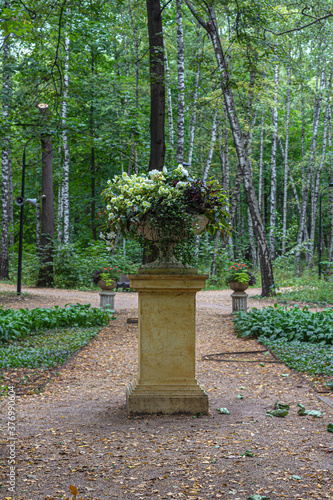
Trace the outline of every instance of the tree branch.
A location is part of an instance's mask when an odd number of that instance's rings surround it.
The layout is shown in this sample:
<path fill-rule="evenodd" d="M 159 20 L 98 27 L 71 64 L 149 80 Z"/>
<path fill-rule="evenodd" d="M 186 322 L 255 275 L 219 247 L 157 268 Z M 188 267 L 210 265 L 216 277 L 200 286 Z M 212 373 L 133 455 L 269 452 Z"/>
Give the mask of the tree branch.
<path fill-rule="evenodd" d="M 295 28 L 281 32 L 277 33 L 273 31 L 268 29 L 269 28 L 264 28 L 264 31 L 267 31 L 275 35 L 276 36 L 278 36 L 293 32 L 295 31 L 299 31 L 308 27 L 320 21 L 328 18 L 333 16 L 333 13 L 331 13 L 319 18 L 317 18 L 313 21 L 305 25 Z M 185 0 L 186 2 L 188 1 L 186 0 Z"/>
<path fill-rule="evenodd" d="M 199 15 L 195 10 L 190 1 L 189 0 L 185 0 L 185 2 L 192 14 L 196 19 L 201 26 L 207 31 L 209 31 L 209 29 L 208 25 Z"/>

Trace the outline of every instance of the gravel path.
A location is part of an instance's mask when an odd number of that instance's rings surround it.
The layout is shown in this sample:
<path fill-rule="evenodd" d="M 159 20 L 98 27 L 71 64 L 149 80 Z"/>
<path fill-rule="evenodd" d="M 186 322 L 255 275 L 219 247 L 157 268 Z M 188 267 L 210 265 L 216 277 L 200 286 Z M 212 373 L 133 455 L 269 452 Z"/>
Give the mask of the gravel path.
<path fill-rule="evenodd" d="M 99 291 L 90 291 L 68 290 L 44 288 L 34 288 L 22 287 L 22 293 L 26 292 L 35 298 L 24 299 L 24 295 L 21 301 L 9 304 L 8 307 L 15 308 L 26 307 L 30 308 L 37 307 L 50 307 L 56 304 L 63 306 L 69 303 L 91 304 L 94 308 L 100 305 Z M 231 290 L 225 290 L 203 291 L 197 294 L 197 310 L 211 310 L 223 314 L 230 314 L 232 307 Z M 117 292 L 115 298 L 115 311 L 123 311 L 129 309 L 137 309 L 138 301 L 138 294 L 134 292 Z M 263 301 L 252 298 L 261 294 L 261 289 L 257 288 L 251 288 L 247 290 L 249 297 L 248 303 L 249 307 L 256 307 L 261 308 L 268 304 Z M 0 291 L 16 291 L 16 285 L 0 284 Z"/>

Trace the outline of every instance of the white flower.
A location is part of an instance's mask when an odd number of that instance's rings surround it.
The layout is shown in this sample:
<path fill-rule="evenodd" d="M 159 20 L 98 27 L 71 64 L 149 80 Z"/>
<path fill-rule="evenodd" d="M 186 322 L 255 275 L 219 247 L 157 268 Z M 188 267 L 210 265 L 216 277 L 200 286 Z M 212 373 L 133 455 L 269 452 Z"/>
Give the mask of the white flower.
<path fill-rule="evenodd" d="M 127 173 L 125 172 L 123 172 L 122 176 L 124 179 L 128 177 Z"/>
<path fill-rule="evenodd" d="M 107 205 L 106 208 L 107 210 L 111 210 L 111 205 Z"/>
<path fill-rule="evenodd" d="M 111 232 L 107 234 L 108 238 L 111 238 L 112 239 L 116 237 L 116 233 L 113 231 L 111 231 Z"/>
<path fill-rule="evenodd" d="M 182 172 L 183 176 L 188 177 L 188 171 L 184 168 L 182 168 Z"/>
<path fill-rule="evenodd" d="M 183 168 L 183 164 L 179 163 L 181 164 L 178 164 L 178 169 L 182 170 Z"/>
<path fill-rule="evenodd" d="M 156 169 L 154 169 L 148 172 L 148 173 L 151 179 L 152 179 L 160 174 L 160 171 Z"/>
<path fill-rule="evenodd" d="M 107 183 L 108 185 L 111 184 L 111 180 L 108 180 Z"/>
<path fill-rule="evenodd" d="M 118 200 L 117 199 L 116 197 L 112 197 L 111 202 L 114 203 Z"/>
<path fill-rule="evenodd" d="M 164 165 L 163 169 L 163 173 L 166 175 L 168 172 L 166 167 Z"/>
<path fill-rule="evenodd" d="M 124 199 L 123 195 L 119 195 L 118 198 L 118 200 L 123 200 Z"/>
<path fill-rule="evenodd" d="M 142 203 L 143 206 L 149 208 L 151 205 L 149 202 L 145 201 Z"/>
<path fill-rule="evenodd" d="M 176 184 L 176 188 L 179 189 L 180 189 L 186 186 L 188 184 L 185 182 L 179 182 Z"/>

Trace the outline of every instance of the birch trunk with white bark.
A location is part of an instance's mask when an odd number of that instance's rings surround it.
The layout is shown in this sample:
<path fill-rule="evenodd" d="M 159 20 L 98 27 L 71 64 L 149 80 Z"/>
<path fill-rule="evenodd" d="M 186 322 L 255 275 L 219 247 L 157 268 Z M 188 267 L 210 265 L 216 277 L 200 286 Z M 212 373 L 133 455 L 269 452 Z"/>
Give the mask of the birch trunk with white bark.
<path fill-rule="evenodd" d="M 311 199 L 311 218 L 310 241 L 308 246 L 309 250 L 309 261 L 311 266 L 313 266 L 314 245 L 316 225 L 317 214 L 318 208 L 318 202 L 320 185 L 321 173 L 323 168 L 324 162 L 326 156 L 327 140 L 328 119 L 329 109 L 329 103 L 328 101 L 325 113 L 324 122 L 324 129 L 321 160 L 317 169 L 314 188 Z"/>
<path fill-rule="evenodd" d="M 333 189 L 329 189 L 330 205 L 330 240 L 329 255 L 328 259 L 331 263 L 333 260 Z M 329 150 L 332 151 L 332 122 L 331 109 L 329 106 L 329 121 L 328 132 Z M 329 182 L 333 184 L 333 158 L 331 155 L 330 157 L 330 167 Z"/>
<path fill-rule="evenodd" d="M 306 221 L 306 214 L 308 202 L 308 197 L 310 188 L 310 184 L 313 173 L 315 161 L 316 148 L 318 135 L 319 121 L 321 111 L 322 97 L 325 79 L 325 71 L 323 67 L 321 74 L 318 98 L 315 99 L 313 122 L 313 127 L 309 161 L 305 177 L 305 182 L 302 194 L 302 200 L 300 218 L 298 235 L 297 240 L 297 248 L 295 256 L 295 262 L 297 266 L 299 263 L 301 252 L 300 248 L 303 238 Z"/>
<path fill-rule="evenodd" d="M 220 75 L 220 83 L 229 120 L 231 130 L 233 135 L 234 143 L 240 167 L 242 172 L 244 183 L 247 201 L 251 214 L 259 250 L 262 281 L 262 296 L 267 296 L 274 291 L 274 281 L 273 270 L 269 247 L 266 238 L 265 229 L 260 212 L 254 184 L 252 178 L 250 165 L 246 150 L 246 146 L 237 113 L 236 107 L 230 82 L 230 75 L 219 35 L 219 31 L 216 18 L 214 6 L 207 6 L 207 11 L 209 18 L 208 24 L 197 13 L 189 0 L 184 0 L 193 14 L 209 35 L 213 45 L 218 68 Z"/>
<path fill-rule="evenodd" d="M 11 76 L 11 72 L 9 67 L 10 61 L 10 51 L 9 38 L 8 36 L 3 45 L 3 73 L 2 96 L 2 114 L 4 133 L 3 141 L 2 158 L 1 191 L 1 245 L 0 268 L 0 279 L 9 279 L 9 235 L 10 207 L 9 199 L 10 193 L 10 169 L 11 140 L 9 122 L 9 112 L 11 100 L 11 89 L 12 85 Z M 5 4 L 8 9 L 10 3 L 7 1 Z"/>
<path fill-rule="evenodd" d="M 182 0 L 176 0 L 176 5 L 177 11 L 176 15 L 177 21 L 177 59 L 178 81 L 178 105 L 177 128 L 177 136 L 176 159 L 178 164 L 183 163 L 184 151 L 185 113 L 185 80 L 184 57 L 183 23 L 182 8 Z"/>
<path fill-rule="evenodd" d="M 283 212 L 282 217 L 283 221 L 282 236 L 282 253 L 284 254 L 286 250 L 287 223 L 287 208 L 288 186 L 288 161 L 289 139 L 290 110 L 291 83 L 291 72 L 290 65 L 287 69 L 288 86 L 287 95 L 287 102 L 286 131 L 286 136 L 284 152 L 284 171 L 283 194 Z"/>
<path fill-rule="evenodd" d="M 193 153 L 195 132 L 197 117 L 197 107 L 199 84 L 200 79 L 201 59 L 201 54 L 198 54 L 197 59 L 197 69 L 195 77 L 195 80 L 192 104 L 192 115 L 190 120 L 189 129 L 189 141 L 188 158 L 188 162 L 190 166 L 192 163 L 192 159 Z M 201 33 L 199 30 L 198 35 L 198 47 L 202 46 L 201 45 Z"/>
<path fill-rule="evenodd" d="M 273 135 L 272 140 L 271 163 L 271 177 L 270 200 L 270 222 L 269 235 L 271 258 L 274 260 L 276 256 L 276 240 L 275 236 L 276 226 L 276 206 L 277 184 L 277 172 L 276 163 L 277 147 L 278 125 L 278 96 L 279 74 L 279 70 L 277 62 L 274 69 L 274 82 L 275 88 L 274 97 L 273 120 Z"/>
<path fill-rule="evenodd" d="M 62 202 L 63 232 L 63 243 L 68 245 L 70 238 L 70 203 L 69 184 L 70 152 L 67 128 L 67 116 L 68 96 L 70 79 L 69 72 L 69 64 L 70 42 L 68 34 L 69 25 L 67 22 L 64 44 L 64 51 L 65 55 L 64 64 L 63 91 L 62 114 L 62 126 L 63 128 L 62 139 L 64 155 L 63 166 L 63 178 L 61 194 Z M 69 15 L 69 9 L 67 9 L 67 15 Z"/>
<path fill-rule="evenodd" d="M 263 211 L 263 205 L 262 201 L 263 195 L 263 168 L 264 140 L 264 129 L 265 115 L 263 111 L 261 121 L 260 143 L 260 148 L 259 169 L 258 191 L 258 196 L 259 208 L 262 214 Z"/>
<path fill-rule="evenodd" d="M 218 125 L 218 107 L 215 111 L 213 120 L 211 136 L 210 148 L 208 152 L 206 163 L 203 173 L 202 178 L 203 183 L 205 184 L 207 180 L 209 171 L 210 170 L 213 154 L 216 140 Z"/>

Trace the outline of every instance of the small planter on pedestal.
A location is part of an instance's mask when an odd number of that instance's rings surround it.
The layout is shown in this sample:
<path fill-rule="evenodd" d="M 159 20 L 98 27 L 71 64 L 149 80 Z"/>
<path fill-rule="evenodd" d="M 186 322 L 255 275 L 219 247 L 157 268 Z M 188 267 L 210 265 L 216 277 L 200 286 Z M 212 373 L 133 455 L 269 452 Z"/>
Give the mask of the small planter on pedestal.
<path fill-rule="evenodd" d="M 149 414 L 153 413 L 172 414 L 181 413 L 194 414 L 199 413 L 208 414 L 208 396 L 199 385 L 195 377 L 195 294 L 205 286 L 207 275 L 196 275 L 197 271 L 193 269 L 174 269 L 161 267 L 149 270 L 144 269 L 136 275 L 130 275 L 130 286 L 138 291 L 139 341 L 139 358 L 137 379 L 127 387 L 127 406 L 128 414 Z"/>
<path fill-rule="evenodd" d="M 100 307 L 104 309 L 107 308 L 111 313 L 115 313 L 114 306 L 114 302 L 115 292 L 113 291 L 116 286 L 117 282 L 115 281 L 107 285 L 105 281 L 103 280 L 99 280 L 98 285 L 102 290 L 103 291 L 99 292 L 100 298 Z"/>
<path fill-rule="evenodd" d="M 248 294 L 245 293 L 245 290 L 249 287 L 249 283 L 240 283 L 236 281 L 231 281 L 233 282 L 229 282 L 229 287 L 235 292 L 231 294 L 232 300 L 232 312 L 237 312 L 242 310 L 245 311 L 247 310 L 247 300 Z"/>

